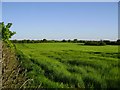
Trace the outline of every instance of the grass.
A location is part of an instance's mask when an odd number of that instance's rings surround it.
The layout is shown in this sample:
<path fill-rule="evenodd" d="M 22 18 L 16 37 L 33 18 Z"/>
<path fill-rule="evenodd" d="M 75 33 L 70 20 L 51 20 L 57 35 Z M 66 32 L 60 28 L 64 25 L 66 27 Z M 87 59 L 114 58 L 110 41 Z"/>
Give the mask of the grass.
<path fill-rule="evenodd" d="M 18 54 L 20 59 L 23 63 L 22 62 L 23 67 L 27 70 L 27 74 L 26 72 L 27 77 L 33 79 L 28 85 L 30 87 L 38 87 L 57 88 L 69 88 L 73 87 L 82 88 L 98 88 L 117 88 L 119 87 L 118 83 L 120 79 L 119 80 L 119 75 L 118 71 L 119 67 L 118 60 L 118 46 L 109 46 L 111 45 L 103 46 L 86 46 L 73 43 L 37 43 L 35 44 L 16 44 L 16 48 L 22 52 Z"/>

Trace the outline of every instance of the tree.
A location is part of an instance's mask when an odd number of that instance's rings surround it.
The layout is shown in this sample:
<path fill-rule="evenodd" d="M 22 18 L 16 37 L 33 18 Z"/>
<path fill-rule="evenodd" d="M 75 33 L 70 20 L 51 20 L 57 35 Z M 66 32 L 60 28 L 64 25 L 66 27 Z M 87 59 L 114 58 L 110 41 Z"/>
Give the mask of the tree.
<path fill-rule="evenodd" d="M 76 43 L 77 43 L 77 39 L 74 39 L 73 42 Z"/>
<path fill-rule="evenodd" d="M 2 23 L 0 23 L 0 41 L 2 37 Z"/>
<path fill-rule="evenodd" d="M 71 42 L 70 38 L 68 41 L 69 42 Z"/>
<path fill-rule="evenodd" d="M 63 42 L 67 42 L 64 38 L 62 41 Z"/>
<path fill-rule="evenodd" d="M 84 45 L 88 45 L 97 46 L 102 46 L 106 45 L 106 43 L 102 41 L 86 41 Z"/>
<path fill-rule="evenodd" d="M 99 44 L 97 45 L 102 46 L 106 45 L 106 43 L 102 41 L 102 42 L 97 43 Z"/>
<path fill-rule="evenodd" d="M 120 39 L 118 39 L 117 42 L 120 42 Z"/>
<path fill-rule="evenodd" d="M 42 42 L 47 42 L 47 39 L 43 39 Z"/>
<path fill-rule="evenodd" d="M 0 25 L 2 29 L 0 32 L 1 32 L 2 37 L 2 41 L 3 41 L 8 44 L 6 45 L 10 47 L 12 46 L 13 46 L 13 45 L 9 39 L 15 34 L 17 33 L 13 31 L 14 32 L 10 31 L 10 27 L 12 26 L 12 23 L 8 23 L 6 26 L 3 21 L 2 23 L 0 23 L 2 25 Z"/>
<path fill-rule="evenodd" d="M 120 45 L 120 39 L 117 40 L 117 45 Z"/>

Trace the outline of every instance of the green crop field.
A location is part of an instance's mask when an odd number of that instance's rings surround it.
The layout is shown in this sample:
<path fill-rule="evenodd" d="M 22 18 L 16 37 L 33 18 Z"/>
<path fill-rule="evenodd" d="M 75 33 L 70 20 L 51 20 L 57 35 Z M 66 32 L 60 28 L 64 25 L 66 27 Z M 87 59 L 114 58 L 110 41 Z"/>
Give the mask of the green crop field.
<path fill-rule="evenodd" d="M 17 49 L 17 50 L 21 51 L 18 56 L 22 62 L 23 67 L 26 69 L 26 76 L 32 80 L 28 82 L 26 86 L 28 85 L 30 87 L 37 87 L 56 88 L 65 88 L 69 87 L 86 88 L 104 88 L 119 87 L 118 83 L 120 79 L 119 80 L 118 70 L 119 66 L 118 61 L 118 46 L 112 46 L 108 45 L 104 46 L 87 46 L 76 43 L 33 43 L 29 44 L 15 44 Z"/>

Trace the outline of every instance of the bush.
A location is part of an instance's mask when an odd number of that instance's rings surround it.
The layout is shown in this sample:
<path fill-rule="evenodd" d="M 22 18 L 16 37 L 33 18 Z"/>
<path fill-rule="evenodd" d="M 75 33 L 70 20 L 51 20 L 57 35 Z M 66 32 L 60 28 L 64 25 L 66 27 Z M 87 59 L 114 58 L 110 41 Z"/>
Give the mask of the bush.
<path fill-rule="evenodd" d="M 103 46 L 107 44 L 104 42 L 99 42 L 98 44 L 99 46 Z"/>
<path fill-rule="evenodd" d="M 102 46 L 106 45 L 106 43 L 101 41 L 87 41 L 87 43 L 86 41 L 84 45 L 89 45 L 98 46 Z"/>

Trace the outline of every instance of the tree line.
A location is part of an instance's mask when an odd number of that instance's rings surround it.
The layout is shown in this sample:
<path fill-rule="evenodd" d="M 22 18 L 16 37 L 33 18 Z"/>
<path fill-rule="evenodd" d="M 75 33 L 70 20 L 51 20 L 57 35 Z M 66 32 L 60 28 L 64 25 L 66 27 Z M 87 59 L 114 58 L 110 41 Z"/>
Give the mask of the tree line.
<path fill-rule="evenodd" d="M 29 40 L 23 39 L 25 40 L 11 40 L 11 42 L 16 43 L 58 43 L 56 42 L 63 43 L 63 42 L 70 43 L 83 43 L 85 45 L 93 45 L 97 46 L 110 45 L 120 45 L 120 39 L 116 40 L 118 41 L 103 40 L 98 41 L 86 40 L 76 40 L 78 39 L 70 40 L 71 39 L 67 40 L 63 39 L 64 40 L 49 40 L 45 39 L 41 40 L 31 40 L 27 39 Z"/>
<path fill-rule="evenodd" d="M 1 37 L 3 42 L 4 40 L 5 44 L 6 42 L 8 46 L 11 47 L 14 45 L 11 43 L 51 43 L 60 42 L 58 43 L 62 42 L 75 43 L 83 43 L 85 45 L 93 45 L 97 46 L 110 45 L 120 45 L 120 39 L 119 39 L 116 41 L 105 40 L 95 41 L 89 40 L 91 41 L 85 40 L 77 40 L 79 39 L 69 40 L 71 39 L 67 40 L 63 39 L 64 40 L 49 40 L 45 39 L 41 40 L 10 40 L 11 37 L 15 34 L 17 33 L 13 31 L 14 32 L 10 31 L 10 27 L 12 26 L 12 23 L 8 23 L 6 26 L 3 21 L 2 23 L 1 21 L 0 26 L 0 39 Z"/>

